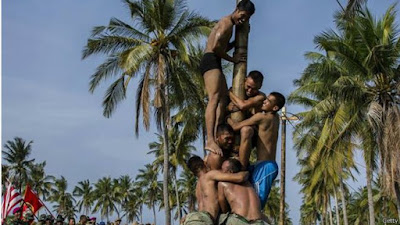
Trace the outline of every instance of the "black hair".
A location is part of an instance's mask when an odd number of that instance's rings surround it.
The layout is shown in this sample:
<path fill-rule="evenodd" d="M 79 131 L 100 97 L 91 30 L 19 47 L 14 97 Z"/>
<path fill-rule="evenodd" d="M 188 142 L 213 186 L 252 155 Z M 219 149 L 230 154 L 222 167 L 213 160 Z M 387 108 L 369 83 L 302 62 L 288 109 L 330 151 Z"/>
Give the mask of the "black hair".
<path fill-rule="evenodd" d="M 203 159 L 198 156 L 194 155 L 196 156 L 193 156 L 188 160 L 187 165 L 190 171 L 191 171 L 196 177 L 200 170 L 201 170 L 206 167 L 205 166 Z"/>
<path fill-rule="evenodd" d="M 261 86 L 262 86 L 263 81 L 264 77 L 262 73 L 260 71 L 254 70 L 255 71 L 251 71 L 248 75 L 247 77 L 249 77 L 253 79 L 253 81 Z"/>
<path fill-rule="evenodd" d="M 242 165 L 239 160 L 238 160 L 234 158 L 228 158 L 230 159 L 225 160 L 229 162 L 229 166 L 228 168 L 232 173 L 236 173 L 241 171 Z"/>
<path fill-rule="evenodd" d="M 250 15 L 250 16 L 254 14 L 255 10 L 255 7 L 253 3 L 249 0 L 244 0 L 240 1 L 237 5 L 237 9 L 239 9 L 241 11 L 245 11 L 249 13 Z"/>
<path fill-rule="evenodd" d="M 218 137 L 224 132 L 228 132 L 232 134 L 234 133 L 234 131 L 232 127 L 228 124 L 221 124 L 217 126 L 217 137 Z"/>
<path fill-rule="evenodd" d="M 276 92 L 272 92 L 269 94 L 275 97 L 275 104 L 279 107 L 279 111 L 285 104 L 286 100 L 284 96 L 280 93 Z"/>

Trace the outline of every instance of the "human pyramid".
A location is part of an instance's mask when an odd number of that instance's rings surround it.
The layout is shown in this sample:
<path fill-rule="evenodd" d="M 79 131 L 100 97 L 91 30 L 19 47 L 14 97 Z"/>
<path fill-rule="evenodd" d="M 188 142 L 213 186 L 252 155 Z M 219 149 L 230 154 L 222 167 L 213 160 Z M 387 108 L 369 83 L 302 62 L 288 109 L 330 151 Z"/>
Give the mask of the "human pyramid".
<path fill-rule="evenodd" d="M 202 224 L 208 225 L 219 224 L 235 225 L 246 224 L 265 224 L 267 220 L 262 211 L 265 206 L 273 183 L 278 173 L 278 167 L 275 160 L 279 126 L 279 116 L 277 112 L 285 105 L 285 98 L 281 93 L 273 92 L 267 96 L 259 91 L 263 82 L 263 75 L 258 71 L 252 71 L 248 74 L 244 83 L 246 98 L 242 100 L 228 89 L 221 65 L 221 58 L 233 63 L 246 62 L 247 58 L 246 54 L 236 54 L 232 57 L 226 53 L 235 46 L 235 42 L 229 43 L 232 35 L 234 26 L 243 24 L 254 14 L 255 10 L 254 4 L 250 0 L 239 2 L 234 12 L 220 20 L 212 30 L 208 38 L 205 53 L 200 64 L 200 69 L 204 79 L 209 101 L 207 106 L 205 115 L 207 134 L 207 141 L 205 149 L 210 151 L 204 160 L 197 156 L 191 157 L 187 163 L 188 167 L 198 179 L 196 190 L 196 195 L 199 211 L 190 213 L 182 220 L 183 225 Z M 246 119 L 240 122 L 234 122 L 228 114 L 241 111 L 246 115 Z M 248 165 L 252 146 L 256 147 L 257 162 L 253 165 Z M 234 132 L 240 132 L 240 145 L 238 151 L 234 151 Z"/>

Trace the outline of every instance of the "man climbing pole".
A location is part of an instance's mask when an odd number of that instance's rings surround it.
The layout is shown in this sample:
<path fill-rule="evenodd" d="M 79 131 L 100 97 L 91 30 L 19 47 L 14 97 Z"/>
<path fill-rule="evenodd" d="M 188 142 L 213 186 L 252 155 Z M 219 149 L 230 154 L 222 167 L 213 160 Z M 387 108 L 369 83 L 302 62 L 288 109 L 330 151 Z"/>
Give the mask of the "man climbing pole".
<path fill-rule="evenodd" d="M 222 71 L 221 58 L 234 63 L 245 62 L 247 58 L 246 54 L 235 54 L 233 58 L 226 53 L 233 48 L 235 43 L 229 43 L 233 31 L 233 27 L 242 24 L 247 21 L 255 11 L 254 4 L 250 1 L 242 1 L 237 4 L 235 11 L 231 14 L 221 19 L 215 26 L 211 32 L 208 39 L 205 52 L 200 64 L 200 69 L 204 78 L 205 86 L 208 96 L 209 101 L 206 110 L 205 117 L 207 133 L 207 141 L 205 149 L 222 156 L 223 152 L 216 143 L 215 138 L 216 127 L 223 122 L 227 103 L 228 91 L 226 81 Z"/>

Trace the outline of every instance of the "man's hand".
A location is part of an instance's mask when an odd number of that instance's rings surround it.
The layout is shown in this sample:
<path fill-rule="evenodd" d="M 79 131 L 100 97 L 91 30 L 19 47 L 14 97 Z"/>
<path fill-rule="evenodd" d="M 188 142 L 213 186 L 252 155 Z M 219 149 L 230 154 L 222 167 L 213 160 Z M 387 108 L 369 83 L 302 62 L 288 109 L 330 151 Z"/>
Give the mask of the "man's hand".
<path fill-rule="evenodd" d="M 241 110 L 232 102 L 230 102 L 227 107 L 227 110 L 230 112 L 236 112 Z"/>
<path fill-rule="evenodd" d="M 247 61 L 247 54 L 245 53 L 238 53 L 233 56 L 233 61 L 234 63 L 245 62 Z"/>

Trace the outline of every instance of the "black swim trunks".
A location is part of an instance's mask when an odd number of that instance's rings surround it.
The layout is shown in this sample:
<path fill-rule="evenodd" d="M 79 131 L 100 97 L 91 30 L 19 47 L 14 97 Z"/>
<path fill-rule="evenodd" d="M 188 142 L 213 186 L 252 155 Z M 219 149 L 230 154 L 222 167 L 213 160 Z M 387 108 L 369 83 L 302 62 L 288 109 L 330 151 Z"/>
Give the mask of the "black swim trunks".
<path fill-rule="evenodd" d="M 200 69 L 202 76 L 206 72 L 213 69 L 220 69 L 222 72 L 221 58 L 216 55 L 214 54 L 216 53 L 209 52 L 207 53 L 205 53 L 200 63 Z"/>

